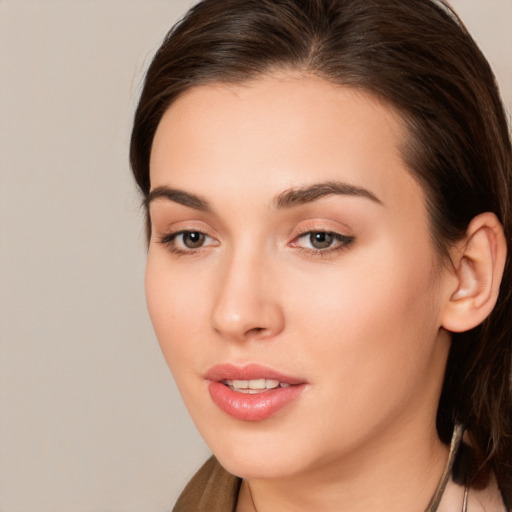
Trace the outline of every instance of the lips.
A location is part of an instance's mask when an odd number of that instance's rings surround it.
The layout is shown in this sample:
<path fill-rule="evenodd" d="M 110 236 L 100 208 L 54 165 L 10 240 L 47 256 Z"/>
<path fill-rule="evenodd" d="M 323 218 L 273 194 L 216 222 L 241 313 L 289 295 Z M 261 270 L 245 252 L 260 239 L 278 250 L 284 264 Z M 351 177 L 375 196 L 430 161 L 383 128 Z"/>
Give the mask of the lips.
<path fill-rule="evenodd" d="M 252 364 L 242 367 L 226 364 L 216 366 L 210 369 L 205 376 L 209 383 L 208 388 L 213 401 L 222 411 L 239 420 L 246 421 L 261 421 L 268 418 L 300 396 L 307 384 L 303 379 L 287 376 L 269 368 L 260 365 Z"/>

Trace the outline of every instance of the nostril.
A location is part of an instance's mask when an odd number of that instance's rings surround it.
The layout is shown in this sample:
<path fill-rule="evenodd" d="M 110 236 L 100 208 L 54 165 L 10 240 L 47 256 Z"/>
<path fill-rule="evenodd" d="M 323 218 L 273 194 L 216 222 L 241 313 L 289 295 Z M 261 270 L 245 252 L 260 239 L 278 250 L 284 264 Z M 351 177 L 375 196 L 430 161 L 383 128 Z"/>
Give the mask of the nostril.
<path fill-rule="evenodd" d="M 259 334 L 265 331 L 265 328 L 261 327 L 250 328 L 246 333 L 246 336 L 255 335 Z"/>
<path fill-rule="evenodd" d="M 275 300 L 268 288 L 259 287 L 245 281 L 246 273 L 238 272 L 225 281 L 219 294 L 212 306 L 210 319 L 211 325 L 216 333 L 225 337 L 238 340 L 256 339 L 272 337 L 283 329 L 284 323 L 283 311 L 279 302 Z M 239 282 L 235 282 L 235 277 L 239 277 Z"/>

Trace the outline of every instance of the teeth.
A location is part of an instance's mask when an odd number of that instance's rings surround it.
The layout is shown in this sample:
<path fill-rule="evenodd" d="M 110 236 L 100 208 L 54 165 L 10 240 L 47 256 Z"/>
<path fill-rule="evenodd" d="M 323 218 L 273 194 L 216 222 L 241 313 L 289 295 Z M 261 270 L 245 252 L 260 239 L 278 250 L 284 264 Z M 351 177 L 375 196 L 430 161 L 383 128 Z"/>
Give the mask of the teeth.
<path fill-rule="evenodd" d="M 256 380 L 251 380 L 248 382 L 248 386 L 250 389 L 257 390 L 265 389 L 266 387 L 266 379 L 258 379 Z"/>
<path fill-rule="evenodd" d="M 226 380 L 222 382 L 235 391 L 252 394 L 270 389 L 274 389 L 280 387 L 288 387 L 291 385 L 286 383 L 281 383 L 277 380 L 273 379 L 268 379 L 260 378 L 262 379 L 244 380 Z"/>
<path fill-rule="evenodd" d="M 278 380 L 270 379 L 266 379 L 265 382 L 265 388 L 268 389 L 273 389 L 278 387 L 279 386 L 279 382 Z"/>

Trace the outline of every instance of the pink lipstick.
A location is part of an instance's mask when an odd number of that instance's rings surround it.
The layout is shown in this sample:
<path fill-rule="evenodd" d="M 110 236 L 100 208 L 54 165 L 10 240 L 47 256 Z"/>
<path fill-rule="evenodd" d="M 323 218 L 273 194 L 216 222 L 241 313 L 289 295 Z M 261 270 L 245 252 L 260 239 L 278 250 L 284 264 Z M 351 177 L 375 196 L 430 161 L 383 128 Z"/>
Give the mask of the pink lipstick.
<path fill-rule="evenodd" d="M 229 364 L 216 365 L 208 371 L 205 377 L 209 382 L 209 392 L 215 404 L 226 413 L 235 418 L 244 421 L 261 421 L 269 417 L 298 397 L 306 387 L 306 382 L 302 379 L 284 375 L 269 368 L 260 365 L 252 364 L 240 367 Z"/>

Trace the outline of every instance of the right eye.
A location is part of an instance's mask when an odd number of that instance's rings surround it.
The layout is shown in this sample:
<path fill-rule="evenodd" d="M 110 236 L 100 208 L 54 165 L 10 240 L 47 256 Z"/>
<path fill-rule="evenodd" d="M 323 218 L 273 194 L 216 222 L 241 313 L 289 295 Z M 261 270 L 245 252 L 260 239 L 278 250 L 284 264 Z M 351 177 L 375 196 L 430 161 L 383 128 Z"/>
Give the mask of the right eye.
<path fill-rule="evenodd" d="M 198 249 L 208 246 L 218 245 L 217 241 L 203 232 L 183 230 L 182 231 L 171 233 L 160 238 L 159 243 L 160 243 L 170 248 L 173 253 L 182 254 L 191 253 Z"/>
<path fill-rule="evenodd" d="M 196 231 L 187 231 L 183 232 L 176 237 L 185 247 L 191 249 L 195 249 L 201 247 L 204 243 L 206 239 L 206 234 Z"/>

